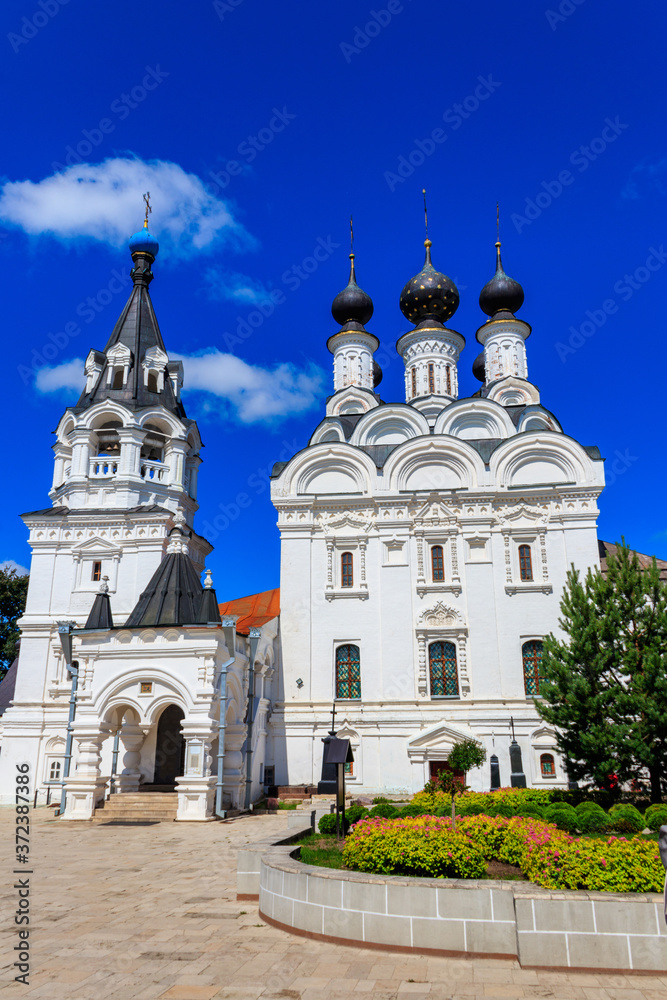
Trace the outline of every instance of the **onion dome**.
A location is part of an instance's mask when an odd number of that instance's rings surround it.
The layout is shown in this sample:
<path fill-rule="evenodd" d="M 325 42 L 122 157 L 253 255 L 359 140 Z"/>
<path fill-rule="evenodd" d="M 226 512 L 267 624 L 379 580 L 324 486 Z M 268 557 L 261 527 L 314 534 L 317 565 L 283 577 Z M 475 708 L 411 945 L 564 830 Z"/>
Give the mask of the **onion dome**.
<path fill-rule="evenodd" d="M 481 382 L 484 383 L 486 380 L 484 351 L 482 351 L 473 362 L 472 369 L 473 376 Z"/>
<path fill-rule="evenodd" d="M 406 318 L 416 325 L 426 319 L 443 323 L 453 316 L 459 306 L 459 294 L 455 284 L 450 278 L 434 268 L 431 261 L 431 241 L 427 238 L 424 244 L 426 251 L 425 261 L 423 269 L 404 286 L 400 298 L 400 308 Z"/>
<path fill-rule="evenodd" d="M 129 248 L 132 256 L 137 253 L 145 253 L 151 255 L 152 259 L 156 257 L 159 251 L 159 245 L 157 239 L 148 231 L 148 222 L 146 218 L 143 228 L 132 236 L 129 241 Z"/>
<path fill-rule="evenodd" d="M 349 282 L 345 289 L 338 293 L 333 301 L 331 310 L 334 318 L 342 327 L 350 322 L 364 326 L 372 317 L 374 310 L 373 303 L 370 297 L 357 285 L 354 265 L 355 253 L 350 253 L 349 257 L 351 261 Z"/>
<path fill-rule="evenodd" d="M 373 385 L 375 389 L 382 381 L 383 377 L 383 373 L 381 368 L 377 361 L 373 358 Z"/>
<path fill-rule="evenodd" d="M 496 272 L 492 279 L 483 287 L 479 297 L 479 303 L 482 311 L 489 316 L 493 316 L 500 311 L 514 314 L 522 306 L 524 299 L 524 292 L 522 287 L 518 282 L 506 275 L 503 269 L 500 250 L 501 244 L 496 242 Z"/>

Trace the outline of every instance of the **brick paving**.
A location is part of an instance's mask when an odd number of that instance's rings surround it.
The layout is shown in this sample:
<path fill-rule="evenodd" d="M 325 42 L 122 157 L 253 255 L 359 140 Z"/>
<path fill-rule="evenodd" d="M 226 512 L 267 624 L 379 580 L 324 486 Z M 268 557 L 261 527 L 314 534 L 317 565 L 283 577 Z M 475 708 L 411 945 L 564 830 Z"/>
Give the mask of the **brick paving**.
<path fill-rule="evenodd" d="M 32 816 L 32 972 L 29 986 L 13 982 L 11 949 L 18 942 L 12 916 L 16 902 L 12 886 L 13 810 L 2 807 L 0 815 L 3 867 L 0 932 L 3 945 L 0 996 L 50 1000 L 214 1000 L 347 1000 L 367 996 L 377 1000 L 552 998 L 556 1000 L 666 1000 L 667 977 L 546 972 L 523 970 L 514 961 L 458 960 L 345 947 L 296 937 L 263 924 L 253 903 L 235 901 L 235 851 L 240 845 L 285 830 L 285 817 L 246 817 L 226 823 L 191 824 L 163 823 L 151 826 L 125 826 L 63 823 L 53 819 L 51 810 L 37 809 Z"/>

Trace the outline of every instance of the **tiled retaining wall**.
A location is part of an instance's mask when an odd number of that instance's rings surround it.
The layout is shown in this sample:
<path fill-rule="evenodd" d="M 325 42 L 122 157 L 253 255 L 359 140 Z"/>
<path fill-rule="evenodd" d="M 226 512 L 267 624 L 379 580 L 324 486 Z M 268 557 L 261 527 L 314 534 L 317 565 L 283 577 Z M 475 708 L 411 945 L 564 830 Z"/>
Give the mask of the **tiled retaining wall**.
<path fill-rule="evenodd" d="M 431 952 L 517 958 L 522 966 L 533 967 L 651 971 L 667 972 L 667 929 L 663 913 L 662 895 L 589 892 L 551 892 L 527 883 L 487 880 L 419 879 L 345 872 L 304 865 L 291 857 L 295 845 L 269 846 L 263 842 L 259 871 L 259 914 L 288 931 L 374 947 Z"/>

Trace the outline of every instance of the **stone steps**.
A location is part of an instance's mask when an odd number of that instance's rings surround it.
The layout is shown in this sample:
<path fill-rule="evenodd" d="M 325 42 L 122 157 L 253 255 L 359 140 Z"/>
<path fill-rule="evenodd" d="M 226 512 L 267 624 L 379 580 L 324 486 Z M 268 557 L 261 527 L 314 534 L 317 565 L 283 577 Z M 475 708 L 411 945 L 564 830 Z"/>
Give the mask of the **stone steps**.
<path fill-rule="evenodd" d="M 105 801 L 102 807 L 98 806 L 95 812 L 94 821 L 101 822 L 108 822 L 113 820 L 130 821 L 174 821 L 177 813 L 177 794 L 173 792 L 169 793 L 153 792 L 149 794 L 143 793 L 117 793 L 111 796 L 109 800 Z"/>

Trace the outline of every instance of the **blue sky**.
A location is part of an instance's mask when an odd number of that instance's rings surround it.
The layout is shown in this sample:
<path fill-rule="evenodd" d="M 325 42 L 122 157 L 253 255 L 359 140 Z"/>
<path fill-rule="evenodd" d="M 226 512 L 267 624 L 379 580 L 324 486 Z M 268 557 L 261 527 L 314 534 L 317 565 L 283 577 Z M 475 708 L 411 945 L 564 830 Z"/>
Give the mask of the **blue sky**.
<path fill-rule="evenodd" d="M 5 137 L 0 184 L 0 250 L 5 287 L 3 319 L 5 454 L 13 462 L 5 477 L 2 557 L 27 567 L 30 555 L 18 513 L 47 506 L 52 472 L 51 434 L 65 406 L 78 398 L 79 362 L 91 347 L 102 349 L 128 294 L 126 238 L 142 224 L 142 191 L 152 190 L 151 226 L 161 245 L 151 292 L 168 351 L 186 358 L 185 404 L 205 439 L 197 525 L 217 546 L 210 562 L 221 599 L 279 585 L 279 541 L 267 481 L 271 466 L 305 445 L 331 390 L 331 299 L 347 281 L 348 219 L 353 212 L 358 280 L 375 302 L 370 329 L 382 340 L 383 399 L 402 399 L 403 379 L 393 343 L 407 327 L 397 305 L 402 286 L 423 264 L 422 186 L 427 188 L 434 264 L 457 281 L 462 303 L 450 325 L 467 338 L 459 369 L 462 396 L 474 392 L 475 331 L 484 319 L 476 299 L 494 267 L 495 203 L 500 200 L 504 267 L 525 286 L 526 298 L 520 315 L 534 327 L 528 346 L 529 375 L 568 433 L 585 444 L 597 444 L 607 459 L 608 487 L 601 498 L 600 536 L 613 542 L 623 534 L 639 550 L 667 558 L 661 378 L 667 247 L 667 148 L 664 140 L 666 11 L 648 0 L 581 0 L 444 3 L 433 0 L 278 4 L 264 0 L 93 4 L 78 0 L 5 1 L 0 10 Z"/>

